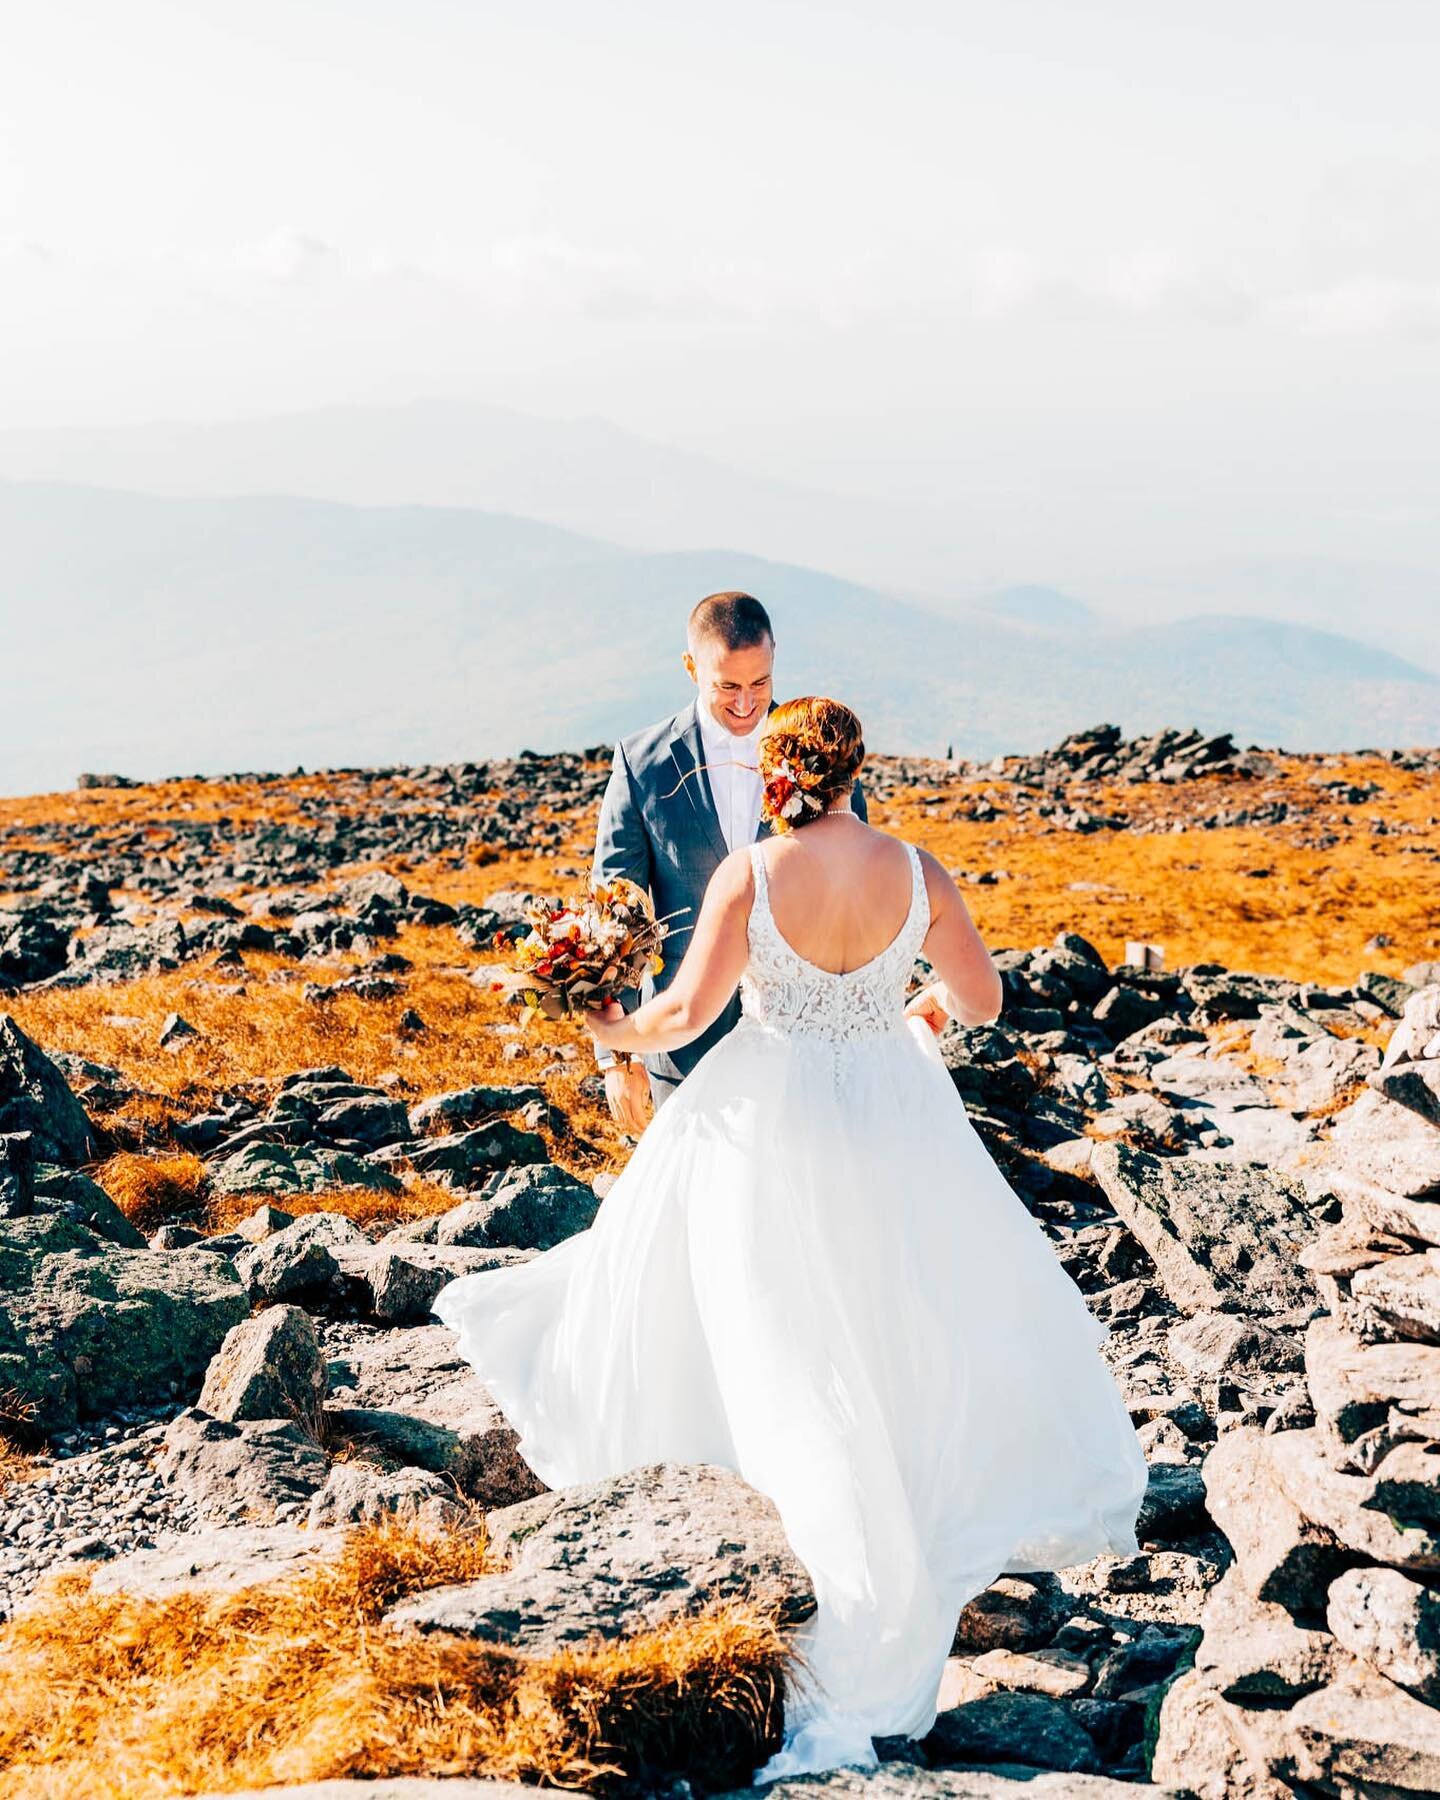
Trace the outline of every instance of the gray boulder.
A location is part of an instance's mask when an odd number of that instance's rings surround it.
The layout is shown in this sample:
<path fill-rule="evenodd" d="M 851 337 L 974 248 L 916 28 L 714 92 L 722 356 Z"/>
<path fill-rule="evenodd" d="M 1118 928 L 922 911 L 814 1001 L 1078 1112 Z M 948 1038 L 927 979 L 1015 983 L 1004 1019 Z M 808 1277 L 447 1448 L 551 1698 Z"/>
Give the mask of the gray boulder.
<path fill-rule="evenodd" d="M 29 1132 L 13 1132 L 0 1135 L 0 1218 L 26 1216 L 33 1210 L 34 1180 L 33 1138 Z"/>
<path fill-rule="evenodd" d="M 1206 1489 L 1201 1470 L 1193 1465 L 1177 1463 L 1159 1463 L 1150 1468 L 1145 1492 L 1137 1515 L 1136 1532 L 1141 1543 L 1164 1541 L 1184 1536 L 1206 1525 Z"/>
<path fill-rule="evenodd" d="M 395 1460 L 451 1477 L 462 1492 L 488 1506 L 502 1506 L 542 1491 L 544 1486 L 519 1456 L 516 1433 L 455 1346 L 454 1333 L 439 1324 L 393 1331 L 358 1346 L 329 1365 L 331 1392 L 326 1408 L 327 1429 L 363 1437 Z"/>
<path fill-rule="evenodd" d="M 1300 1184 L 1260 1164 L 1156 1158 L 1114 1143 L 1098 1146 L 1090 1165 L 1112 1205 L 1151 1256 L 1168 1297 L 1185 1312 L 1236 1310 L 1270 1313 L 1318 1305 L 1318 1295 L 1310 1276 L 1297 1265 L 1296 1256 L 1315 1235 L 1316 1227 Z"/>
<path fill-rule="evenodd" d="M 1302 1616 L 1312 1612 L 1330 1580 L 1353 1560 L 1333 1533 L 1313 1520 L 1302 1505 L 1282 1486 L 1270 1454 L 1279 1437 L 1247 1426 L 1225 1432 L 1202 1464 L 1209 1513 L 1231 1543 L 1242 1582 L 1250 1595 Z"/>
<path fill-rule="evenodd" d="M 40 1163 L 34 1170 L 33 1212 L 55 1214 L 83 1227 L 106 1241 L 125 1248 L 145 1248 L 146 1239 L 95 1181 L 81 1171 L 53 1164 Z"/>
<path fill-rule="evenodd" d="M 1440 1058 L 1432 1058 L 1421 1062 L 1406 1062 L 1391 1068 L 1377 1070 L 1369 1075 L 1369 1085 L 1386 1099 L 1409 1108 L 1432 1127 L 1440 1127 Z"/>
<path fill-rule="evenodd" d="M 436 1296 L 453 1278 L 530 1259 L 531 1251 L 470 1249 L 459 1245 L 386 1241 L 374 1244 L 338 1247 L 332 1253 L 339 1275 L 337 1291 L 348 1305 L 385 1324 L 421 1324 L 429 1321 Z"/>
<path fill-rule="evenodd" d="M 336 1252 L 341 1249 L 369 1250 L 372 1242 L 355 1223 L 336 1213 L 306 1213 L 272 1235 L 236 1251 L 232 1261 L 252 1300 L 269 1305 L 285 1300 L 318 1299 L 337 1289 L 341 1277 Z"/>
<path fill-rule="evenodd" d="M 1385 1491 L 1383 1471 L 1392 1459 L 1387 1457 L 1374 1476 L 1359 1476 L 1334 1469 L 1325 1457 L 1323 1438 L 1317 1429 L 1276 1433 L 1268 1438 L 1270 1465 L 1284 1494 L 1309 1521 L 1356 1555 L 1399 1568 L 1428 1573 L 1440 1572 L 1440 1520 L 1430 1518 L 1413 1522 L 1386 1509 L 1396 1503 Z"/>
<path fill-rule="evenodd" d="M 316 1136 L 325 1141 L 341 1139 L 357 1142 L 373 1148 L 397 1142 L 409 1135 L 409 1121 L 406 1107 L 402 1102 L 387 1096 L 363 1094 L 355 1097 L 338 1099 L 320 1111 L 315 1123 Z"/>
<path fill-rule="evenodd" d="M 214 1163 L 207 1171 L 212 1188 L 222 1194 L 319 1194 L 333 1189 L 356 1188 L 394 1194 L 403 1188 L 397 1176 L 371 1159 L 347 1151 L 262 1141 L 253 1142 Z"/>
<path fill-rule="evenodd" d="M 1249 1712 L 1225 1695 L 1213 1672 L 1194 1667 L 1182 1671 L 1164 1690 L 1155 1721 L 1150 1771 L 1157 1781 L 1172 1783 L 1192 1800 L 1287 1800 L 1290 1792 L 1271 1777 L 1272 1748 L 1276 1755 L 1286 1755 L 1279 1731 L 1272 1726 L 1266 1742 L 1250 1729 L 1252 1721 L 1267 1721 L 1274 1717 L 1268 1710 Z"/>
<path fill-rule="evenodd" d="M 1338 1642 L 1359 1661 L 1433 1706 L 1440 1702 L 1440 1589 L 1417 1582 L 1395 1569 L 1365 1567 L 1344 1571 L 1329 1587 L 1326 1621 Z"/>
<path fill-rule="evenodd" d="M 1356 1272 L 1349 1284 L 1357 1316 L 1365 1335 L 1396 1336 L 1428 1343 L 1440 1343 L 1440 1250 L 1432 1249 L 1425 1252 L 1391 1259 Z"/>
<path fill-rule="evenodd" d="M 359 1462 L 339 1462 L 333 1466 L 323 1487 L 314 1495 L 307 1512 L 310 1528 L 377 1522 L 387 1515 L 440 1528 L 462 1524 L 471 1510 L 459 1499 L 453 1486 L 434 1473 L 409 1467 L 388 1474 Z"/>
<path fill-rule="evenodd" d="M 968 1602 L 960 1614 L 952 1647 L 954 1653 L 985 1652 L 997 1649 L 1020 1651 L 1048 1644 L 1073 1610 L 1072 1603 L 1053 1572 L 1004 1574 Z"/>
<path fill-rule="evenodd" d="M 495 1117 L 544 1100 L 543 1090 L 535 1084 L 477 1086 L 431 1096 L 409 1108 L 408 1120 L 411 1136 L 420 1137 L 433 1133 L 447 1134 L 468 1129 Z"/>
<path fill-rule="evenodd" d="M 1299 1341 L 1238 1314 L 1203 1311 L 1172 1327 L 1166 1337 L 1167 1350 L 1178 1368 L 1192 1380 L 1221 1379 L 1264 1387 L 1273 1376 L 1300 1370 L 1304 1356 Z"/>
<path fill-rule="evenodd" d="M 1328 1166 L 1401 1194 L 1418 1197 L 1440 1193 L 1440 1129 L 1411 1107 L 1370 1089 L 1336 1118 L 1328 1144 Z"/>
<path fill-rule="evenodd" d="M 1214 1680 L 1228 1699 L 1291 1699 L 1326 1683 L 1336 1671 L 1335 1642 L 1328 1632 L 1296 1624 L 1284 1606 L 1257 1598 L 1248 1588 L 1238 1565 L 1233 1565 L 1207 1595 L 1201 1613 L 1202 1639 L 1196 1650 L 1195 1667 Z"/>
<path fill-rule="evenodd" d="M 447 1212 L 395 1228 L 388 1236 L 402 1241 L 483 1248 L 514 1247 L 543 1251 L 590 1227 L 600 1204 L 593 1190 L 554 1165 L 543 1163 L 505 1170 L 489 1177 L 477 1195 Z"/>
<path fill-rule="evenodd" d="M 546 1162 L 548 1153 L 544 1139 L 537 1134 L 517 1128 L 502 1120 L 459 1133 L 411 1140 L 385 1151 L 387 1158 L 405 1160 L 417 1174 L 463 1188 L 469 1188 L 496 1170 Z"/>
<path fill-rule="evenodd" d="M 1195 964 L 1181 971 L 1181 982 L 1195 1004 L 1195 1023 L 1209 1024 L 1227 1020 L 1258 1018 L 1265 1007 L 1296 1000 L 1300 991 L 1299 984 L 1287 979 L 1228 970 L 1218 964 Z"/>
<path fill-rule="evenodd" d="M 191 1408 L 179 1414 L 167 1428 L 156 1467 L 163 1481 L 183 1492 L 203 1521 L 223 1524 L 263 1523 L 302 1516 L 329 1474 L 329 1458 L 293 1419 L 226 1421 Z"/>
<path fill-rule="evenodd" d="M 1290 1712 L 1286 1724 L 1296 1778 L 1329 1793 L 1384 1796 L 1386 1800 L 1397 1800 L 1400 1795 L 1432 1796 L 1440 1792 L 1440 1710 L 1427 1705 L 1357 1661 L 1332 1683 L 1303 1697 Z"/>
<path fill-rule="evenodd" d="M 995 1763 L 1080 1773 L 1098 1773 L 1103 1766 L 1093 1739 L 1059 1702 L 1039 1694 L 998 1692 L 974 1699 L 940 1713 L 922 1745 L 931 1763 Z"/>
<path fill-rule="evenodd" d="M 1336 1100 L 1376 1075 L 1380 1061 L 1379 1049 L 1358 1039 L 1342 1039 L 1323 1031 L 1307 1041 L 1292 1043 L 1284 1059 L 1283 1072 L 1279 1079 L 1280 1098 L 1291 1107 L 1307 1113 L 1332 1106 Z"/>
<path fill-rule="evenodd" d="M 200 1409 L 217 1418 L 230 1421 L 290 1418 L 318 1442 L 321 1432 L 328 1375 L 310 1316 L 296 1306 L 277 1305 L 232 1327 L 208 1368 L 198 1404 Z"/>
<path fill-rule="evenodd" d="M 0 1134 L 29 1133 L 31 1160 L 72 1167 L 91 1161 L 97 1151 L 87 1116 L 58 1068 L 8 1014 L 0 1014 Z"/>
<path fill-rule="evenodd" d="M 1177 1100 L 1212 1109 L 1235 1110 L 1268 1108 L 1272 1103 L 1266 1089 L 1244 1066 L 1228 1056 L 1214 1054 L 1204 1043 L 1196 1047 L 1187 1047 L 1155 1063 L 1150 1072 L 1150 1079 L 1158 1091 Z"/>
<path fill-rule="evenodd" d="M 505 1572 L 408 1598 L 386 1615 L 388 1623 L 466 1636 L 535 1654 L 550 1653 L 593 1637 L 615 1638 L 658 1627 L 730 1600 L 746 1600 L 790 1625 L 815 1610 L 810 1581 L 789 1546 L 772 1502 L 720 1466 L 657 1464 L 635 1469 L 610 1480 L 548 1493 L 490 1515 L 487 1522 L 493 1549 L 511 1563 Z"/>
<path fill-rule="evenodd" d="M 1331 1171 L 1324 1179 L 1324 1187 L 1343 1204 L 1342 1224 L 1349 1222 L 1357 1232 L 1367 1228 L 1386 1237 L 1415 1241 L 1388 1245 L 1386 1253 L 1406 1252 L 1418 1244 L 1440 1247 L 1440 1198 L 1425 1199 L 1401 1194 L 1345 1173 Z"/>
<path fill-rule="evenodd" d="M 273 1236 L 295 1222 L 295 1216 L 265 1201 L 233 1228 L 235 1234 L 251 1243 L 259 1243 Z"/>
<path fill-rule="evenodd" d="M 1305 1337 L 1305 1363 L 1307 1383 L 1319 1423 L 1331 1438 L 1344 1466 L 1344 1452 L 1366 1434 L 1386 1425 L 1401 1429 L 1408 1425 L 1413 1436 L 1440 1438 L 1440 1346 L 1407 1341 L 1366 1344 L 1335 1317 L 1325 1316 L 1311 1322 Z"/>
<path fill-rule="evenodd" d="M 53 1213 L 0 1222 L 0 1387 L 12 1387 L 38 1407 L 36 1426 L 47 1434 L 68 1429 L 81 1417 L 170 1398 L 172 1388 L 193 1392 L 228 1331 L 248 1314 L 246 1295 L 226 1260 L 196 1252 L 163 1253 L 118 1247 Z"/>

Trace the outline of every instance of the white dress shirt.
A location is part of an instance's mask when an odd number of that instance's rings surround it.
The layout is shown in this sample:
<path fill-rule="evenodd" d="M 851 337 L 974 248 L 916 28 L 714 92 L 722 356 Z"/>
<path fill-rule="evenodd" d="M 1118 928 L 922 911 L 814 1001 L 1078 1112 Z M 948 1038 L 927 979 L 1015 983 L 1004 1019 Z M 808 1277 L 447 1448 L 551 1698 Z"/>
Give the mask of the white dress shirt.
<path fill-rule="evenodd" d="M 759 824 L 763 784 L 758 767 L 760 742 L 766 718 L 765 709 L 759 709 L 753 734 L 737 737 L 713 719 L 702 703 L 699 710 L 702 750 L 722 832 L 728 849 L 754 842 Z"/>

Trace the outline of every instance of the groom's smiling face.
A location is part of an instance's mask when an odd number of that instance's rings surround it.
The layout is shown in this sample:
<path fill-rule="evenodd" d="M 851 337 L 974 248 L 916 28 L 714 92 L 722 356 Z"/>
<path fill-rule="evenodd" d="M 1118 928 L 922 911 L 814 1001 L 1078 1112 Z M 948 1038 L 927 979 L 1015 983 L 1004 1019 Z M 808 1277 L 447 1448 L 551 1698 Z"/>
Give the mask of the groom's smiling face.
<path fill-rule="evenodd" d="M 699 689 L 700 703 L 722 727 L 738 737 L 752 734 L 767 712 L 772 695 L 775 645 L 769 637 L 759 644 L 728 650 L 722 639 L 708 635 L 697 641 L 684 657 L 685 667 Z"/>

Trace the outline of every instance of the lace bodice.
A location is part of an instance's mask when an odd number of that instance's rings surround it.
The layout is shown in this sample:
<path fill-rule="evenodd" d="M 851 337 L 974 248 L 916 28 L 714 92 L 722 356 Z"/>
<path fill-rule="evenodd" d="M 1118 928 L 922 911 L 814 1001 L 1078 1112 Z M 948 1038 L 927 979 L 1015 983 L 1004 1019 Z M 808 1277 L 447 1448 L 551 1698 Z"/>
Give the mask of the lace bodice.
<path fill-rule="evenodd" d="M 905 989 L 931 922 L 921 858 L 914 846 L 906 843 L 912 873 L 911 906 L 897 935 L 886 948 L 860 967 L 840 973 L 825 970 L 801 957 L 780 933 L 770 908 L 767 877 L 761 844 L 750 847 L 755 892 L 748 926 L 749 960 L 740 984 L 743 1015 L 753 1025 L 788 1035 L 802 1035 L 840 1042 L 888 1034 L 904 1027 Z"/>

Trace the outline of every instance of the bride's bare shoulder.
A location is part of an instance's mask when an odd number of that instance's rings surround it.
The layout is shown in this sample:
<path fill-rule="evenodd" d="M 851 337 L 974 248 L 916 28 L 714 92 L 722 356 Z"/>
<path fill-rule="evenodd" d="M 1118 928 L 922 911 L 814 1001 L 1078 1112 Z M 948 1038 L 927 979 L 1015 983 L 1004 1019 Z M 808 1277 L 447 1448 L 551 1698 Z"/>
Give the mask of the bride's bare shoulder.
<path fill-rule="evenodd" d="M 730 851 L 717 866 L 709 885 L 717 894 L 735 898 L 749 898 L 754 889 L 754 868 L 751 852 L 753 846 L 741 845 Z"/>

